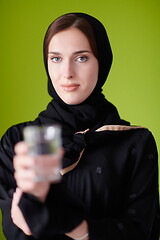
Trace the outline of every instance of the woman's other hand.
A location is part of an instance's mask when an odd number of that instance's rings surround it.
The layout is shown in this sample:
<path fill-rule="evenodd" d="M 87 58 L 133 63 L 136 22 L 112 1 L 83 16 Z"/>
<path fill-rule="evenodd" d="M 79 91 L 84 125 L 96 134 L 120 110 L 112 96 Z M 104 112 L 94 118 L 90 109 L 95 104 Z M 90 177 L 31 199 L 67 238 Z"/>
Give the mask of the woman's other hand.
<path fill-rule="evenodd" d="M 81 239 L 88 240 L 89 238 L 88 228 L 88 224 L 86 220 L 83 221 L 83 222 L 70 232 L 68 233 L 66 233 L 66 235 L 74 239 Z"/>

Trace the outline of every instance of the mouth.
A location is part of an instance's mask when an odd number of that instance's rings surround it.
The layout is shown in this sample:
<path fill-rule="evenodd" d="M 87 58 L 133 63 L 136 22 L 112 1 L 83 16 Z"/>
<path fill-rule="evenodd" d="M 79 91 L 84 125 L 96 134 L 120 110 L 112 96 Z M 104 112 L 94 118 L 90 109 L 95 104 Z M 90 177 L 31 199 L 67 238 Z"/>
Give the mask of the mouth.
<path fill-rule="evenodd" d="M 65 91 L 70 92 L 74 91 L 78 89 L 80 85 L 79 84 L 75 84 L 74 83 L 70 84 L 62 84 L 61 86 Z"/>

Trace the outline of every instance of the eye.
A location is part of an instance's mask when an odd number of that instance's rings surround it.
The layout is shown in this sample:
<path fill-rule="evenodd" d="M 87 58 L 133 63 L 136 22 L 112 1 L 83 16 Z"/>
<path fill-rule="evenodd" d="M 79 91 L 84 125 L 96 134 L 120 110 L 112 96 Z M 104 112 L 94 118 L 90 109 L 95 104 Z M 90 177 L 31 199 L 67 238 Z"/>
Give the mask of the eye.
<path fill-rule="evenodd" d="M 88 57 L 84 56 L 80 56 L 79 58 L 78 56 L 76 60 L 79 62 L 83 62 L 82 63 L 87 61 L 88 59 Z"/>
<path fill-rule="evenodd" d="M 56 63 L 61 61 L 61 58 L 59 57 L 51 57 L 51 60 Z"/>

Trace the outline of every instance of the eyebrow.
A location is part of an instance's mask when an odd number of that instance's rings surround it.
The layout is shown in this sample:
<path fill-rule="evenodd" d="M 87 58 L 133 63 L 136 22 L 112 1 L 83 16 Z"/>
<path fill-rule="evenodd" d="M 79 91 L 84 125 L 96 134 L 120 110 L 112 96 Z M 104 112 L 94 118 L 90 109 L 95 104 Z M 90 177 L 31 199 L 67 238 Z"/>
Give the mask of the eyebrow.
<path fill-rule="evenodd" d="M 81 50 L 73 52 L 73 55 L 84 53 L 86 52 L 91 53 L 91 51 L 85 50 Z M 48 51 L 48 54 L 61 55 L 61 53 L 59 52 L 54 51 L 50 51 L 49 53 Z"/>

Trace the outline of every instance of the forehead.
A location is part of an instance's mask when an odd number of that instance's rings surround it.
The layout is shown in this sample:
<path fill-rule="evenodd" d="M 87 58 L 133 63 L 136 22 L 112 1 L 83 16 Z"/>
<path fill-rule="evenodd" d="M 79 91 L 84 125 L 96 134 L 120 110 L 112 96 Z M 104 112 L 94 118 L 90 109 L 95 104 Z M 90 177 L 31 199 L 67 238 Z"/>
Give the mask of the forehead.
<path fill-rule="evenodd" d="M 53 36 L 49 44 L 49 51 L 67 51 L 65 50 L 71 51 L 75 51 L 83 49 L 90 51 L 91 51 L 91 48 L 89 42 L 87 38 L 83 32 L 76 28 L 69 28 L 58 33 Z"/>

